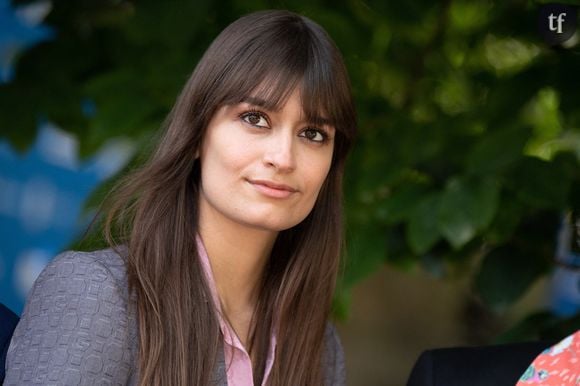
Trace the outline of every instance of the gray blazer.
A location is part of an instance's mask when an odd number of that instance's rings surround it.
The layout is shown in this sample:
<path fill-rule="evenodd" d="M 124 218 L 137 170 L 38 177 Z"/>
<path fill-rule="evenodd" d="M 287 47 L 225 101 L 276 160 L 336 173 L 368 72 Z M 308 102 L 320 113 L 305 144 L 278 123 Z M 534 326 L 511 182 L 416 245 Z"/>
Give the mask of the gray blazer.
<path fill-rule="evenodd" d="M 135 313 L 130 306 L 125 266 L 121 257 L 110 249 L 91 252 L 65 252 L 57 256 L 42 272 L 32 288 L 23 313 L 14 333 L 7 355 L 5 385 L 137 385 L 138 328 Z M 329 324 L 326 331 L 323 362 L 326 385 L 345 385 L 344 355 L 335 329 Z M 213 380 L 215 385 L 227 386 L 223 353 L 218 359 Z"/>

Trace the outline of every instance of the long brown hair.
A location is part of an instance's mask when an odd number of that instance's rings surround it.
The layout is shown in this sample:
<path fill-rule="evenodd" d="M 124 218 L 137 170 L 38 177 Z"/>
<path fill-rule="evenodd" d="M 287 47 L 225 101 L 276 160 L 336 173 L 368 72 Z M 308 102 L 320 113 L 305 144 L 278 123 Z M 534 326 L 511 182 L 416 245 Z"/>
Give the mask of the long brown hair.
<path fill-rule="evenodd" d="M 271 108 L 281 107 L 295 87 L 300 87 L 303 109 L 308 118 L 326 116 L 336 128 L 332 165 L 312 211 L 300 224 L 279 233 L 263 275 L 249 341 L 249 350 L 252 354 L 255 384 L 262 384 L 271 331 L 276 327 L 278 343 L 268 385 L 322 385 L 322 359 L 324 335 L 337 275 L 343 241 L 342 226 L 342 179 L 345 158 L 356 133 L 356 120 L 347 73 L 339 51 L 323 29 L 307 18 L 287 11 L 261 11 L 240 18 L 223 30 L 206 51 L 182 91 L 167 120 L 162 138 L 148 161 L 121 181 L 103 205 L 107 213 L 104 224 L 104 236 L 111 247 L 128 246 L 127 271 L 130 291 L 134 295 L 139 331 L 139 381 L 141 385 L 208 385 L 212 380 L 221 338 L 215 308 L 204 299 L 212 299 L 199 260 L 196 238 L 198 228 L 200 167 L 196 154 L 203 140 L 208 123 L 219 107 L 240 102 L 251 95 L 267 101 Z M 278 323 L 274 327 L 274 314 Z"/>

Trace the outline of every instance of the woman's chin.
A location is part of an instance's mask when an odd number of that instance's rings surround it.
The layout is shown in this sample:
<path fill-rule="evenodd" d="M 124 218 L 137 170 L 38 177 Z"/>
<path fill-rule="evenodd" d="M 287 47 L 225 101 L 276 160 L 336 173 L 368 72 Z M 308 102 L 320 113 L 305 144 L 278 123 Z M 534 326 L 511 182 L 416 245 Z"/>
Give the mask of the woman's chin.
<path fill-rule="evenodd" d="M 287 230 L 299 224 L 302 220 L 298 221 L 287 217 L 285 218 L 276 218 L 271 216 L 265 218 L 248 220 L 244 224 L 256 229 L 265 230 L 263 231 L 279 232 Z"/>

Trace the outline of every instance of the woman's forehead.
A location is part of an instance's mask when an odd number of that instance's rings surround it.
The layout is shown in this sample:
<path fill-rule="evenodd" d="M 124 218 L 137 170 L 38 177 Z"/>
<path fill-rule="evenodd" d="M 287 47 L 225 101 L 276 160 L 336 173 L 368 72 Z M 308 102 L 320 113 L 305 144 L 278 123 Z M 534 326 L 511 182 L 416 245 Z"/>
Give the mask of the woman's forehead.
<path fill-rule="evenodd" d="M 270 85 L 258 86 L 247 95 L 242 96 L 237 102 L 240 103 L 246 103 L 272 111 L 279 111 L 285 106 L 289 99 L 293 96 L 297 97 L 302 108 L 302 115 L 310 122 L 322 125 L 333 125 L 333 121 L 332 117 L 328 116 L 326 107 L 322 105 L 320 98 L 318 98 L 305 92 L 303 85 L 299 83 L 291 87 L 287 87 L 281 90 L 276 90 Z"/>

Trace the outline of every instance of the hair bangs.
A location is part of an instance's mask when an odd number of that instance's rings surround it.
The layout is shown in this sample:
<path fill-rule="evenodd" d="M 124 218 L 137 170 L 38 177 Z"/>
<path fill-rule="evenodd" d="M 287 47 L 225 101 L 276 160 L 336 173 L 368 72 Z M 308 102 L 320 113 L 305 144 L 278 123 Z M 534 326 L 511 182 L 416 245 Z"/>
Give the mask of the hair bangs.
<path fill-rule="evenodd" d="M 260 106 L 273 111 L 281 109 L 293 91 L 299 86 L 303 112 L 307 120 L 316 125 L 332 125 L 338 132 L 338 151 L 342 155 L 342 147 L 348 148 L 354 138 L 356 129 L 356 121 L 347 74 L 338 50 L 324 31 L 314 23 L 305 18 L 292 17 L 292 22 L 266 21 L 263 31 L 254 31 L 252 39 L 246 39 L 242 33 L 238 39 L 232 39 L 230 44 L 219 44 L 219 50 L 230 53 L 228 61 L 219 77 L 218 94 L 216 98 L 217 105 L 237 104 L 249 98 L 259 101 Z M 233 24 L 231 34 L 238 34 L 237 26 Z"/>
<path fill-rule="evenodd" d="M 347 71 L 338 48 L 322 28 L 308 18 L 283 11 L 275 12 L 263 11 L 239 19 L 223 30 L 206 52 L 192 76 L 189 102 L 183 107 L 198 121 L 198 134 L 195 143 L 199 144 L 212 115 L 220 106 L 237 104 L 249 100 L 259 101 L 258 105 L 269 110 L 280 110 L 294 91 L 299 87 L 303 113 L 308 121 L 315 125 L 332 125 L 336 130 L 334 153 L 334 161 L 344 160 L 355 138 L 357 129 L 356 118 Z"/>
<path fill-rule="evenodd" d="M 221 95 L 217 97 L 219 104 L 232 104 L 239 103 L 249 96 L 263 101 L 263 107 L 272 110 L 278 110 L 284 105 L 294 89 L 299 85 L 306 69 L 308 58 L 308 37 L 299 21 L 291 24 L 272 21 L 267 21 L 262 30 L 254 31 L 253 38 L 247 39 L 247 33 L 229 44 L 225 44 L 219 48 L 229 53 L 229 58 L 220 75 L 221 80 L 219 86 Z M 235 24 L 232 33 L 237 33 Z"/>

